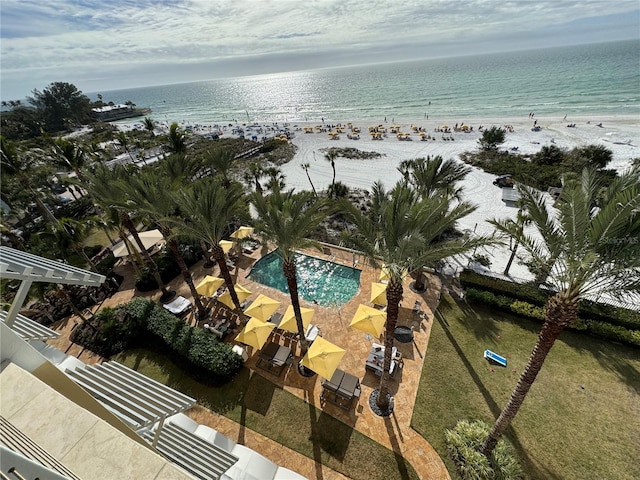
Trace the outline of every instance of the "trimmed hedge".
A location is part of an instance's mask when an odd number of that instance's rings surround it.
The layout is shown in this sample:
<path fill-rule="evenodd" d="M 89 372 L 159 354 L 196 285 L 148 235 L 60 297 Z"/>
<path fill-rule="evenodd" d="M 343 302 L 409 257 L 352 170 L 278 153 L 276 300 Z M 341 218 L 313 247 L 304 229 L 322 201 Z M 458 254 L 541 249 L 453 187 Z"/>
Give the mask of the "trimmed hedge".
<path fill-rule="evenodd" d="M 532 284 L 520 284 L 497 278 L 483 275 L 471 270 L 465 269 L 460 274 L 461 285 L 466 288 L 470 287 L 488 291 L 498 295 L 503 295 L 530 303 L 537 306 L 543 307 L 554 292 L 542 289 Z M 640 330 L 640 313 L 632 310 L 601 304 L 587 300 L 579 301 L 578 313 L 579 317 L 588 318 L 634 330 Z"/>
<path fill-rule="evenodd" d="M 466 299 L 472 303 L 477 303 L 497 308 L 500 310 L 519 315 L 531 319 L 544 322 L 544 308 L 532 304 L 521 300 L 517 300 L 503 295 L 496 295 L 491 292 L 468 288 L 466 291 Z M 579 317 L 568 329 L 580 331 L 584 331 L 594 336 L 624 343 L 634 346 L 640 347 L 640 330 L 630 329 L 609 323 L 591 319 L 585 319 Z"/>
<path fill-rule="evenodd" d="M 242 367 L 242 358 L 232 351 L 232 346 L 219 341 L 217 337 L 199 328 L 189 326 L 180 319 L 152 301 L 144 298 L 136 298 L 126 304 L 120 305 L 114 308 L 106 307 L 98 312 L 92 319 L 77 327 L 71 336 L 73 341 L 105 357 L 109 357 L 149 340 L 148 334 L 159 341 L 161 345 L 176 353 L 187 365 L 195 375 L 205 381 L 216 384 L 224 383 L 233 377 Z"/>
<path fill-rule="evenodd" d="M 227 381 L 239 371 L 242 365 L 241 357 L 232 351 L 232 346 L 219 341 L 216 336 L 197 328 L 186 325 L 183 321 L 150 300 L 139 298 L 133 300 L 124 306 L 131 314 L 142 315 L 146 320 L 146 330 L 157 338 L 161 339 L 164 344 L 195 366 L 202 368 L 211 373 L 215 377 L 209 379 L 218 382 Z"/>

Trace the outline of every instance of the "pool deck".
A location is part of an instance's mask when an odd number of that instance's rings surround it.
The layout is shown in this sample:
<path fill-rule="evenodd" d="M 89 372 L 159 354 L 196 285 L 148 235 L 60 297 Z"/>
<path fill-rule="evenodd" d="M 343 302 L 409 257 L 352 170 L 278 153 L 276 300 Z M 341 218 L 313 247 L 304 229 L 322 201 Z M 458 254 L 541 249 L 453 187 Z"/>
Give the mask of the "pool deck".
<path fill-rule="evenodd" d="M 442 460 L 429 443 L 411 428 L 410 423 L 433 319 L 433 313 L 439 301 L 441 285 L 438 277 L 427 275 L 427 291 L 419 295 L 408 287 L 413 280 L 410 276 L 405 281 L 403 299 L 400 306 L 398 325 L 414 327 L 414 341 L 406 344 L 395 343 L 403 358 L 403 367 L 391 381 L 390 390 L 395 400 L 394 414 L 386 418 L 379 417 L 369 408 L 368 399 L 373 390 L 379 386 L 379 378 L 364 368 L 372 342 L 384 343 L 383 337 L 376 339 L 348 326 L 360 303 L 370 305 L 371 283 L 379 280 L 380 270 L 368 265 L 365 258 L 332 246 L 330 253 L 314 251 L 304 252 L 322 259 L 334 261 L 352 267 L 361 269 L 361 287 L 353 298 L 340 308 L 326 308 L 301 299 L 301 306 L 316 310 L 312 323 L 320 327 L 322 337 L 345 349 L 346 353 L 338 367 L 359 378 L 363 393 L 348 411 L 328 403 L 320 406 L 321 378 L 317 374 L 309 379 L 298 374 L 294 365 L 301 359 L 298 344 L 273 334 L 271 339 L 291 348 L 296 356 L 292 367 L 287 367 L 279 378 L 256 367 L 257 355 L 255 349 L 247 349 L 250 357 L 246 364 L 251 370 L 401 455 L 413 466 L 421 479 L 450 479 L 449 474 Z M 280 465 L 300 473 L 310 479 L 325 480 L 342 479 L 346 477 L 239 424 L 197 405 L 187 413 L 198 422 L 206 424 L 237 441 L 244 444 Z M 249 302 L 261 293 L 281 302 L 278 312 L 283 313 L 290 303 L 290 296 L 278 290 L 252 281 L 247 277 L 254 262 L 268 252 L 259 248 L 250 255 L 242 254 L 231 273 L 235 282 L 248 288 L 252 293 Z M 95 363 L 103 360 L 70 342 L 68 335 L 73 325 L 71 321 L 62 321 L 55 326 L 62 336 L 50 343 L 88 363 Z M 134 275 L 128 274 L 117 293 L 105 301 L 99 308 L 125 303 L 135 296 L 144 296 L 157 301 L 160 295 L 158 291 L 141 294 L 133 289 Z M 218 266 L 205 270 L 200 262 L 190 269 L 196 284 L 207 275 L 219 275 Z M 180 275 L 168 285 L 180 295 L 191 298 L 189 289 Z M 412 310 L 416 300 L 421 302 L 424 315 L 418 315 Z M 191 313 L 185 319 L 189 324 L 202 326 Z M 233 341 L 233 336 L 228 336 L 225 341 Z"/>

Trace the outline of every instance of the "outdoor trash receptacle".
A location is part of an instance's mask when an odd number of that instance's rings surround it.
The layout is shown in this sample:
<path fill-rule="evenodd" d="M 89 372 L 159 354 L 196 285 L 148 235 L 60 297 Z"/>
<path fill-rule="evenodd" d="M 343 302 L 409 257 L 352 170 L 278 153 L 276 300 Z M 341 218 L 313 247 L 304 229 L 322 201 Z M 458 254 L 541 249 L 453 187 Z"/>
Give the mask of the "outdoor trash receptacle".
<path fill-rule="evenodd" d="M 410 343 L 413 339 L 413 331 L 411 327 L 403 326 L 397 326 L 394 331 L 394 338 L 401 343 Z"/>

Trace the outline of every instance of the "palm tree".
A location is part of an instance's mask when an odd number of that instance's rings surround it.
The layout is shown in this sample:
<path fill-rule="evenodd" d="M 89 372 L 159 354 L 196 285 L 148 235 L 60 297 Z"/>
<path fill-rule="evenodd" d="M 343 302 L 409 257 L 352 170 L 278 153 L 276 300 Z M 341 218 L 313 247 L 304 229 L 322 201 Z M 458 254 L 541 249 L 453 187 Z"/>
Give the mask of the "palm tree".
<path fill-rule="evenodd" d="M 548 264 L 549 252 L 554 252 L 555 260 L 550 273 L 549 281 L 557 293 L 548 299 L 545 309 L 545 320 L 532 353 L 507 403 L 482 446 L 482 452 L 488 456 L 517 414 L 556 340 L 564 329 L 576 321 L 579 301 L 584 298 L 604 294 L 619 296 L 627 294 L 638 303 L 640 299 L 640 192 L 640 168 L 635 168 L 613 181 L 607 189 L 602 188 L 602 176 L 593 170 L 584 170 L 580 179 L 565 183 L 557 209 L 546 204 L 542 193 L 529 187 L 519 186 L 523 205 L 541 238 L 534 237 L 513 229 L 504 221 L 492 221 L 498 230 L 516 239 L 535 263 Z"/>
<path fill-rule="evenodd" d="M 44 152 L 38 149 L 31 149 L 29 152 L 23 153 L 19 151 L 15 143 L 8 141 L 4 136 L 0 135 L 0 166 L 2 173 L 2 180 L 4 185 L 5 179 L 15 180 L 19 186 L 20 192 L 15 192 L 26 202 L 31 201 L 35 202 L 42 217 L 46 222 L 51 223 L 56 221 L 56 218 L 43 201 L 41 192 L 36 186 L 46 184 L 48 179 L 51 175 L 50 167 L 43 161 L 44 156 Z M 7 192 L 3 184 L 3 195 Z"/>
<path fill-rule="evenodd" d="M 264 169 L 264 173 L 268 178 L 267 187 L 272 190 L 276 188 L 280 190 L 285 187 L 285 176 L 282 172 L 279 167 L 269 167 Z"/>
<path fill-rule="evenodd" d="M 332 180 L 331 187 L 330 191 L 333 191 L 333 187 L 335 183 L 336 173 L 335 165 L 335 161 L 338 156 L 337 150 L 333 149 L 335 148 L 330 148 L 328 152 L 326 153 L 324 158 L 330 163 L 332 168 L 333 174 Z"/>
<path fill-rule="evenodd" d="M 243 177 L 245 181 L 249 186 L 254 185 L 255 191 L 261 194 L 263 190 L 261 183 L 261 179 L 265 177 L 266 173 L 264 167 L 258 163 L 254 162 L 250 162 L 248 166 L 248 170 L 244 172 Z"/>
<path fill-rule="evenodd" d="M 446 161 L 440 156 L 404 160 L 398 168 L 407 184 L 411 186 L 421 198 L 425 198 L 436 195 L 444 195 L 452 199 L 461 200 L 463 188 L 459 184 L 472 169 L 463 164 L 451 159 Z M 422 264 L 414 273 L 416 277 L 414 289 L 419 292 L 424 291 L 426 287 Z"/>
<path fill-rule="evenodd" d="M 67 249 L 70 248 L 83 258 L 86 263 L 92 271 L 96 271 L 95 265 L 84 250 L 86 240 L 91 234 L 98 221 L 96 217 L 88 217 L 81 220 L 77 220 L 72 218 L 62 218 L 50 224 L 48 231 L 42 232 L 43 236 L 51 236 L 63 255 Z"/>
<path fill-rule="evenodd" d="M 398 169 L 403 175 L 406 181 L 415 188 L 422 197 L 433 195 L 443 191 L 459 200 L 463 189 L 458 185 L 472 169 L 461 162 L 450 159 L 445 161 L 440 155 L 434 157 L 428 156 L 425 158 L 420 158 L 402 161 Z"/>
<path fill-rule="evenodd" d="M 161 301 L 166 302 L 173 298 L 177 292 L 168 290 L 161 278 L 156 264 L 151 257 L 139 236 L 138 231 L 132 219 L 131 214 L 133 210 L 127 201 L 126 191 L 123 187 L 122 179 L 132 176 L 132 171 L 136 167 L 117 165 L 112 169 L 100 164 L 95 167 L 87 177 L 87 189 L 103 209 L 114 208 L 118 211 L 121 222 L 130 233 L 137 245 L 139 250 L 143 257 L 145 262 L 162 293 Z"/>
<path fill-rule="evenodd" d="M 219 148 L 207 153 L 205 157 L 205 165 L 211 168 L 213 174 L 221 176 L 224 188 L 229 188 L 231 181 L 229 178 L 229 172 L 235 159 L 235 154 L 232 150 L 225 148 Z"/>
<path fill-rule="evenodd" d="M 199 163 L 192 160 L 183 155 L 172 155 L 153 168 L 147 168 L 135 177 L 128 177 L 124 183 L 126 185 L 125 190 L 130 200 L 144 212 L 149 215 L 164 237 L 180 269 L 185 282 L 189 288 L 195 303 L 199 318 L 204 319 L 208 312 L 196 290 L 191 274 L 185 262 L 172 228 L 175 223 L 175 219 L 178 214 L 178 208 L 171 193 L 179 190 L 183 184 L 192 179 L 200 167 Z"/>
<path fill-rule="evenodd" d="M 314 195 L 317 196 L 317 193 L 315 188 L 311 180 L 309 172 L 310 164 L 308 163 L 303 163 L 299 165 L 303 168 L 307 176 L 313 191 Z"/>
<path fill-rule="evenodd" d="M 226 261 L 225 254 L 219 243 L 224 237 L 233 218 L 241 213 L 243 202 L 243 193 L 241 185 L 235 182 L 226 189 L 219 181 L 210 181 L 205 179 L 195 184 L 191 188 L 178 191 L 175 195 L 176 202 L 183 215 L 183 219 L 177 223 L 177 230 L 184 236 L 205 242 L 212 250 L 212 255 L 220 269 L 220 273 L 226 284 L 236 309 L 241 310 L 241 308 Z"/>
<path fill-rule="evenodd" d="M 116 136 L 116 138 L 121 147 L 126 151 L 130 158 L 133 163 L 134 159 L 130 151 L 129 146 L 129 139 L 126 133 L 122 131 L 119 131 Z"/>
<path fill-rule="evenodd" d="M 344 207 L 350 220 L 357 227 L 347 238 L 368 257 L 372 265 L 379 265 L 383 262 L 390 273 L 386 291 L 387 305 L 387 318 L 385 332 L 385 349 L 383 373 L 381 378 L 377 401 L 377 406 L 383 410 L 388 410 L 389 402 L 388 390 L 393 342 L 393 335 L 398 320 L 399 306 L 403 293 L 403 281 L 405 273 L 423 265 L 429 265 L 448 257 L 464 253 L 477 246 L 490 243 L 491 239 L 484 237 L 453 239 L 443 239 L 442 233 L 453 228 L 458 220 L 474 211 L 476 207 L 466 202 L 460 202 L 453 206 L 451 198 L 445 195 L 420 198 L 419 194 L 403 182 L 400 182 L 388 193 L 380 183 L 374 184 L 372 191 L 372 207 L 369 214 L 364 214 L 350 202 L 344 202 Z"/>
<path fill-rule="evenodd" d="M 186 138 L 184 132 L 180 130 L 177 122 L 173 122 L 170 126 L 168 137 L 168 141 L 169 143 L 167 147 L 168 150 L 173 153 L 182 153 L 186 152 L 187 148 L 186 143 Z"/>
<path fill-rule="evenodd" d="M 308 238 L 330 212 L 325 199 L 318 199 L 310 192 L 305 191 L 296 193 L 292 190 L 283 192 L 275 182 L 270 195 L 264 196 L 257 192 L 252 195 L 250 200 L 257 214 L 258 219 L 255 224 L 256 233 L 262 238 L 263 242 L 270 242 L 277 245 L 277 253 L 283 260 L 282 269 L 289 290 L 299 335 L 302 355 L 306 354 L 307 346 L 300 308 L 295 260 L 295 250 L 315 246 L 318 243 Z"/>
<path fill-rule="evenodd" d="M 156 124 L 154 120 L 150 117 L 145 117 L 144 120 L 144 125 L 145 129 L 149 132 L 151 137 L 155 137 L 154 129 Z"/>
<path fill-rule="evenodd" d="M 509 228 L 512 233 L 510 236 L 514 240 L 511 249 L 511 253 L 504 271 L 503 270 L 503 275 L 508 276 L 511 267 L 517 251 L 519 244 L 518 238 L 523 235 L 524 228 L 529 224 L 530 220 L 525 210 L 520 206 L 515 220 L 509 219 L 503 221 L 503 225 Z"/>
<path fill-rule="evenodd" d="M 54 141 L 54 162 L 58 165 L 73 171 L 79 180 L 83 182 L 83 174 L 82 170 L 88 165 L 88 155 L 81 145 L 71 140 L 63 138 L 59 138 Z"/>

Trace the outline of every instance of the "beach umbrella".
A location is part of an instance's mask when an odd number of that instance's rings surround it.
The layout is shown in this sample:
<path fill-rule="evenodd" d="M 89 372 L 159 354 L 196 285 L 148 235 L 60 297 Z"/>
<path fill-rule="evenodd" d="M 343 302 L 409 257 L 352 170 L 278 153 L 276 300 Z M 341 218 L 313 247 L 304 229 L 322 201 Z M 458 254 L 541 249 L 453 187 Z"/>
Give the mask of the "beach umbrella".
<path fill-rule="evenodd" d="M 373 282 L 372 285 L 371 295 L 370 302 L 378 305 L 387 305 L 386 290 L 387 284 Z"/>
<path fill-rule="evenodd" d="M 297 325 L 293 308 L 290 304 L 287 308 L 279 325 L 278 328 L 289 331 L 294 333 L 298 333 Z M 315 312 L 313 309 L 301 307 L 301 313 L 303 326 L 305 331 L 313 318 Z"/>
<path fill-rule="evenodd" d="M 164 238 L 160 231 L 156 229 L 151 231 L 141 232 L 138 235 L 146 251 Z M 124 242 L 119 242 L 111 249 L 115 258 L 124 257 L 130 255 Z M 132 235 L 128 235 L 127 240 L 132 251 L 140 252 L 138 245 Z"/>
<path fill-rule="evenodd" d="M 315 372 L 319 375 L 327 379 L 331 378 L 336 369 L 346 352 L 345 350 L 329 342 L 321 337 L 317 337 L 311 345 L 306 354 L 301 361 L 302 365 Z"/>
<path fill-rule="evenodd" d="M 250 318 L 249 320 L 243 329 L 235 338 L 235 340 L 244 344 L 260 349 L 263 347 L 271 333 L 275 327 L 275 324 L 268 322 L 264 322 L 255 318 Z"/>
<path fill-rule="evenodd" d="M 390 273 L 389 269 L 386 264 L 382 264 L 381 271 L 379 278 L 380 281 L 388 281 L 390 277 Z M 402 272 L 402 277 L 404 280 L 408 272 L 405 268 Z"/>
<path fill-rule="evenodd" d="M 223 251 L 225 254 L 228 253 L 233 246 L 235 244 L 231 241 L 226 240 L 222 240 L 219 242 L 219 246 L 222 247 Z"/>
<path fill-rule="evenodd" d="M 386 313 L 380 310 L 360 304 L 349 326 L 373 335 L 377 338 L 382 334 L 386 320 Z"/>
<path fill-rule="evenodd" d="M 245 300 L 253 293 L 240 285 L 234 285 L 234 289 L 237 295 L 240 302 Z M 219 301 L 227 306 L 232 309 L 236 308 L 229 292 L 230 291 L 226 291 L 221 294 L 217 301 Z"/>
<path fill-rule="evenodd" d="M 230 235 L 230 237 L 236 240 L 238 240 L 249 236 L 253 234 L 254 229 L 251 227 L 245 226 L 241 226 L 234 232 Z"/>
<path fill-rule="evenodd" d="M 280 302 L 273 299 L 262 294 L 260 294 L 244 312 L 247 315 L 266 322 L 271 316 L 280 306 Z"/>
<path fill-rule="evenodd" d="M 217 277 L 207 275 L 196 287 L 196 291 L 201 295 L 209 297 L 213 296 L 216 291 L 225 283 L 224 279 Z"/>

